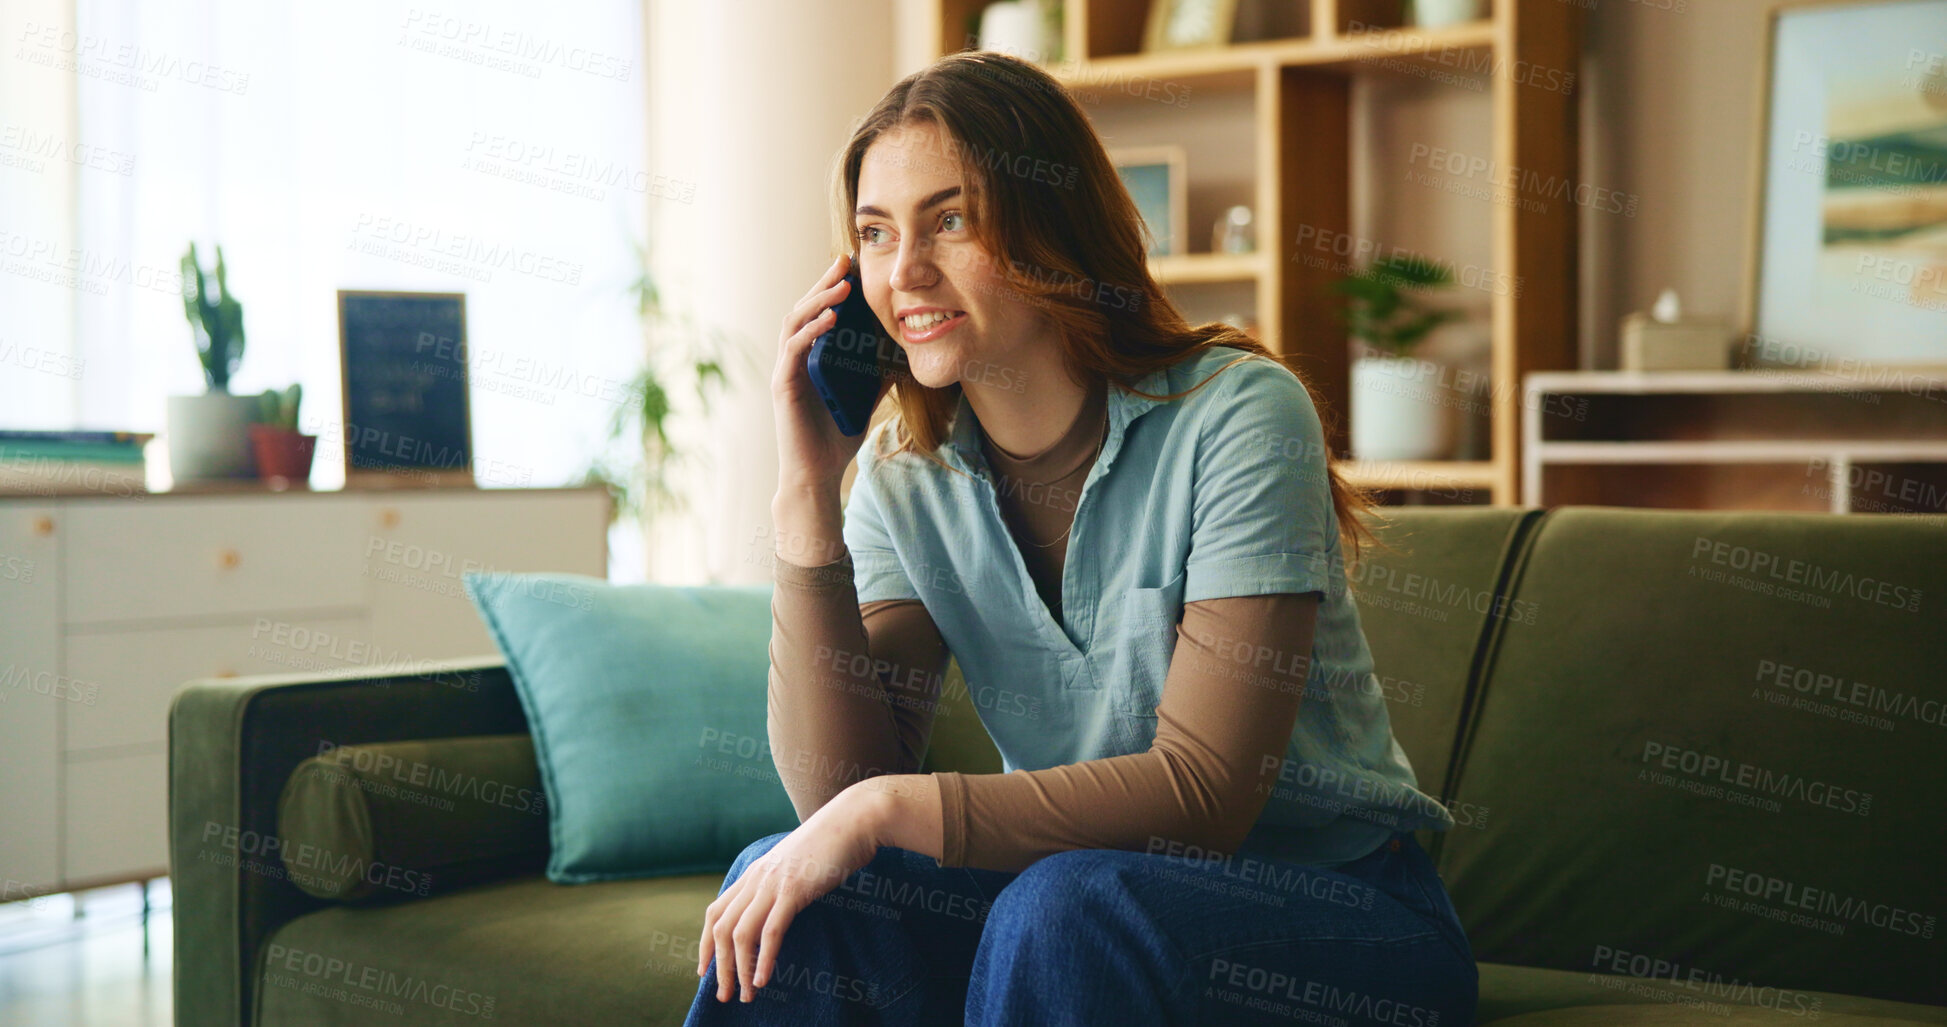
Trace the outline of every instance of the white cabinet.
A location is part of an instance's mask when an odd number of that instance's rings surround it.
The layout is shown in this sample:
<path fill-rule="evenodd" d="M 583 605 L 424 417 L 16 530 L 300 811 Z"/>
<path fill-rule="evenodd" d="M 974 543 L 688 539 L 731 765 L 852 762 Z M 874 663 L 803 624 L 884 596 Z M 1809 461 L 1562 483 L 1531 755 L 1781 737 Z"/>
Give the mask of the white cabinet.
<path fill-rule="evenodd" d="M 160 745 L 148 751 L 76 760 L 72 752 L 64 762 L 62 888 L 149 876 L 168 865 L 167 754 Z"/>
<path fill-rule="evenodd" d="M 405 496 L 378 504 L 377 521 L 361 543 L 361 563 L 370 591 L 373 642 L 378 648 L 407 660 L 496 652 L 494 644 L 463 590 L 463 575 L 469 572 L 539 572 L 578 569 L 606 550 L 606 525 L 586 524 L 583 531 L 562 531 L 558 510 L 540 493 L 519 494 L 496 504 L 492 520 L 470 516 L 463 497 L 434 493 Z M 426 652 L 429 639 L 437 640 L 441 653 Z M 508 539 L 519 539 L 519 546 L 507 545 Z"/>
<path fill-rule="evenodd" d="M 588 489 L 369 491 L 0 498 L 0 885 L 0 900 L 163 874 L 167 861 L 167 709 L 181 683 L 200 678 L 326 670 L 491 654 L 496 650 L 460 586 L 467 571 L 566 572 L 606 578 L 609 499 L 604 490 Z"/>
<path fill-rule="evenodd" d="M 114 630 L 113 626 L 71 625 L 64 645 L 66 673 L 87 697 L 83 700 L 64 703 L 63 749 L 70 753 L 116 749 L 158 742 L 156 725 L 164 723 L 173 694 L 183 682 L 205 678 L 332 669 L 347 665 L 346 655 L 358 655 L 339 641 L 366 637 L 368 621 L 364 616 L 317 618 L 265 611 L 267 615 L 244 621 Z"/>
<path fill-rule="evenodd" d="M 59 879 L 58 826 L 59 708 L 64 699 L 59 660 L 58 504 L 51 502 L 0 503 L 0 900 L 38 895 Z"/>
<path fill-rule="evenodd" d="M 370 506 L 356 494 L 315 493 L 298 498 L 285 494 L 167 499 L 140 495 L 117 502 L 74 503 L 68 512 L 66 620 L 74 624 L 213 615 L 243 615 L 269 608 L 354 607 L 364 601 L 357 566 L 362 516 Z"/>

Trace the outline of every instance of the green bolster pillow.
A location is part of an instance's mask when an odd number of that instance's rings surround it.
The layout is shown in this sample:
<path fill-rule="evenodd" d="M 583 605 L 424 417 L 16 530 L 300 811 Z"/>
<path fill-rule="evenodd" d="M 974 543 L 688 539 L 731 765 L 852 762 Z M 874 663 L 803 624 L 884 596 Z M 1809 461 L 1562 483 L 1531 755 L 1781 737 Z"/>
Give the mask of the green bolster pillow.
<path fill-rule="evenodd" d="M 279 799 L 279 843 L 287 876 L 296 887 L 312 896 L 346 902 L 429 895 L 484 881 L 534 872 L 545 866 L 549 844 L 548 809 L 530 735 L 510 734 L 328 747 L 296 767 Z"/>

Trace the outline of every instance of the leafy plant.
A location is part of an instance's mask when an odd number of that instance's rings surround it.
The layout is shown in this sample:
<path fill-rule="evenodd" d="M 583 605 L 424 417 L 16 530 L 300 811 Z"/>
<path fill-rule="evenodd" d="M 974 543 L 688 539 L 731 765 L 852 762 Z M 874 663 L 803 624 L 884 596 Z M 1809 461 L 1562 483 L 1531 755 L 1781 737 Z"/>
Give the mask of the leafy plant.
<path fill-rule="evenodd" d="M 259 419 L 261 423 L 293 432 L 297 431 L 299 406 L 302 395 L 302 383 L 296 383 L 281 392 L 273 389 L 265 391 L 259 398 Z"/>
<path fill-rule="evenodd" d="M 1350 335 L 1387 356 L 1407 356 L 1435 327 L 1458 318 L 1459 312 L 1426 308 L 1418 304 L 1408 291 L 1445 287 L 1453 282 L 1452 270 L 1443 263 L 1415 255 L 1382 258 L 1335 284 L 1334 290 L 1347 298 L 1341 317 Z"/>
<path fill-rule="evenodd" d="M 221 245 L 217 246 L 213 288 L 200 263 L 193 240 L 182 258 L 182 291 L 186 317 L 192 326 L 196 346 L 209 390 L 226 393 L 229 380 L 241 361 L 245 346 L 242 309 L 227 285 L 227 271 Z"/>
<path fill-rule="evenodd" d="M 702 414 L 708 414 L 711 387 L 723 388 L 727 383 L 721 355 L 729 350 L 723 334 L 667 307 L 652 274 L 648 247 L 636 242 L 638 274 L 628 287 L 644 337 L 646 360 L 624 389 L 625 401 L 618 405 L 607 426 L 606 455 L 597 458 L 584 474 L 583 483 L 604 485 L 612 496 L 612 521 L 626 516 L 638 520 L 681 508 L 685 501 L 670 485 L 673 469 L 689 458 L 672 443 L 669 431 L 675 411 L 674 395 L 693 387 Z M 625 443 L 626 457 L 614 457 L 618 442 Z"/>

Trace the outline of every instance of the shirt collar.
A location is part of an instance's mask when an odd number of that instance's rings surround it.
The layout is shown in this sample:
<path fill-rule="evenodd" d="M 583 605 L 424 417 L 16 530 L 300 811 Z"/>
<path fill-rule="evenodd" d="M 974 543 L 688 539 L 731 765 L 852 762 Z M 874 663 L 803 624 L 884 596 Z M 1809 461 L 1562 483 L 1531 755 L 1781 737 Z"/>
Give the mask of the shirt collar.
<path fill-rule="evenodd" d="M 963 387 L 952 423 L 949 427 L 945 454 L 949 461 L 968 473 L 984 476 L 988 467 L 980 449 L 977 420 Z M 1105 465 L 1112 461 L 1119 450 L 1127 428 L 1138 416 L 1164 401 L 1129 393 L 1112 383 L 1107 390 L 1108 427 L 1102 450 L 1096 461 Z M 1157 394 L 1170 392 L 1167 366 L 1149 372 L 1134 381 L 1134 387 L 1146 393 Z"/>

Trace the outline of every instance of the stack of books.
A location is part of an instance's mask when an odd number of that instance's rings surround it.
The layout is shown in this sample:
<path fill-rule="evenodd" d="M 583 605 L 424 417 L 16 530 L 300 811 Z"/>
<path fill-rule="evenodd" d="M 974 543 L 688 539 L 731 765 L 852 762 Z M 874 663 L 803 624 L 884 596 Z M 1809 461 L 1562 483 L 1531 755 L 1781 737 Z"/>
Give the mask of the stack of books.
<path fill-rule="evenodd" d="M 53 495 L 86 494 L 130 495 L 147 492 L 144 447 L 154 435 L 150 433 L 100 430 L 42 431 L 30 430 L 0 430 L 0 495 Z"/>

